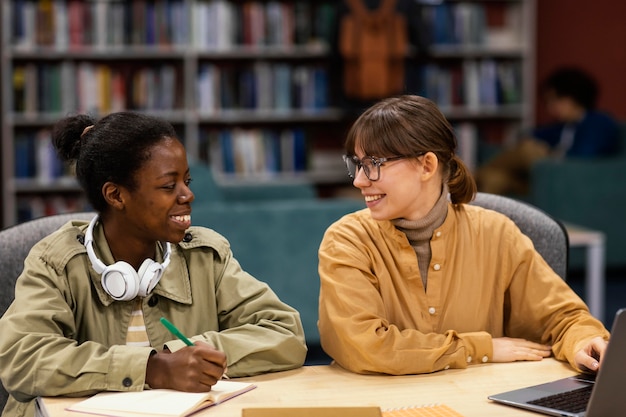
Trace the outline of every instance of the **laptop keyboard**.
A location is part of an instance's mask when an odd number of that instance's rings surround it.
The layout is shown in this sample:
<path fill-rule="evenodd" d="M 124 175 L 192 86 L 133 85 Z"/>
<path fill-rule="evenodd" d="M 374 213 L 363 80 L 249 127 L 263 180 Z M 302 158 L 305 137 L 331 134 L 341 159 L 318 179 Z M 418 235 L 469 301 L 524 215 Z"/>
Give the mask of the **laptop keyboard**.
<path fill-rule="evenodd" d="M 589 385 L 573 390 L 544 397 L 527 402 L 530 404 L 538 405 L 543 407 L 575 413 L 577 413 L 585 411 L 590 398 L 593 385 Z"/>

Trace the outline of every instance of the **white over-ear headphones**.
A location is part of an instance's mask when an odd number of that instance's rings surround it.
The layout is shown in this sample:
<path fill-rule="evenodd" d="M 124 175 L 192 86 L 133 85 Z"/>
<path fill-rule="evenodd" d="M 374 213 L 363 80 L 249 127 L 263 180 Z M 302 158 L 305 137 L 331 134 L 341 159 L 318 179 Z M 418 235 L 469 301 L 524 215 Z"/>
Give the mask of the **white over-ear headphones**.
<path fill-rule="evenodd" d="M 138 295 L 144 297 L 152 291 L 157 284 L 161 277 L 170 260 L 170 243 L 166 241 L 163 256 L 164 260 L 162 264 L 154 261 L 148 258 L 141 265 L 138 272 L 129 264 L 123 261 L 119 261 L 111 265 L 107 266 L 97 258 L 93 248 L 93 229 L 97 221 L 99 216 L 95 216 L 91 221 L 85 233 L 85 245 L 88 256 L 95 271 L 101 275 L 101 282 L 104 289 L 113 299 L 117 300 L 126 301 L 134 299 Z"/>

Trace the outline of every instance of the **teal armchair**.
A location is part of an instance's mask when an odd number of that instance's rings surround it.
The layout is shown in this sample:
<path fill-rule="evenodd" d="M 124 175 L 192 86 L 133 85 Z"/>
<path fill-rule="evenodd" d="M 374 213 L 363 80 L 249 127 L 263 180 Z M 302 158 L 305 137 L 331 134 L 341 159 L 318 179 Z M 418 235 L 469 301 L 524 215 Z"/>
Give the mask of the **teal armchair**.
<path fill-rule="evenodd" d="M 530 202 L 563 222 L 576 224 L 604 232 L 606 236 L 606 265 L 610 268 L 626 268 L 626 126 L 624 124 L 621 151 L 617 154 L 608 158 L 586 159 L 569 159 L 561 161 L 543 160 L 534 165 L 531 172 L 531 191 Z M 570 268 L 582 268 L 584 261 L 582 252 L 570 251 Z"/>
<path fill-rule="evenodd" d="M 210 167 L 202 163 L 196 162 L 190 162 L 190 174 L 192 178 L 191 187 L 194 192 L 196 204 L 208 202 L 232 202 L 272 200 L 312 199 L 316 197 L 316 189 L 311 183 L 305 180 L 299 180 L 295 179 L 289 182 L 281 181 L 274 182 L 268 181 L 260 183 L 242 182 L 240 184 L 234 183 L 230 185 L 219 184 L 215 179 Z"/>
<path fill-rule="evenodd" d="M 270 286 L 282 300 L 298 310 L 301 316 L 308 346 L 311 351 L 319 351 L 319 334 L 317 328 L 319 288 L 318 261 L 318 248 L 326 228 L 345 214 L 364 208 L 364 200 L 348 199 L 323 199 L 316 196 L 315 188 L 307 183 L 247 185 L 225 187 L 216 182 L 207 166 L 192 164 L 190 169 L 193 180 L 191 186 L 196 198 L 192 205 L 192 224 L 212 228 L 229 240 L 234 256 L 246 271 Z"/>

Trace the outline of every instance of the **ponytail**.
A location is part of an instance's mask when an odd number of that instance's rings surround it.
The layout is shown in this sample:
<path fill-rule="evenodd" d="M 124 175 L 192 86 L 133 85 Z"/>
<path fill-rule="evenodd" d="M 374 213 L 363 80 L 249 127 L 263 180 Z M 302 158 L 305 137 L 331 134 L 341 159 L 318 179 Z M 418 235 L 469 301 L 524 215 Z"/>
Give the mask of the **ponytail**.
<path fill-rule="evenodd" d="M 453 204 L 469 203 L 473 200 L 477 191 L 476 183 L 473 176 L 465 164 L 457 155 L 453 155 L 449 162 L 449 178 L 447 182 L 450 194 L 450 199 Z"/>

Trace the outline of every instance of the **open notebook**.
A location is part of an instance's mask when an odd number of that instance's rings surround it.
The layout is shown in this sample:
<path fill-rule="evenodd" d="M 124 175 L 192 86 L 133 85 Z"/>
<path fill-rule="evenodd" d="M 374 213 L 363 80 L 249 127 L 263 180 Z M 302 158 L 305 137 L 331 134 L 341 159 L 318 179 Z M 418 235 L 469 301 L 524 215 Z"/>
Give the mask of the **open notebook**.
<path fill-rule="evenodd" d="M 616 314 L 611 333 L 611 338 L 603 360 L 602 366 L 596 376 L 583 374 L 538 385 L 489 396 L 491 400 L 504 404 L 519 407 L 549 415 L 572 417 L 590 417 L 619 416 L 626 415 L 626 396 L 623 391 L 626 384 L 626 309 L 621 309 Z"/>
<path fill-rule="evenodd" d="M 74 404 L 67 410 L 116 417 L 144 417 L 148 416 L 163 417 L 180 417 L 187 416 L 202 409 L 215 405 L 255 388 L 255 384 L 233 381 L 220 380 L 212 388 L 210 392 L 198 393 L 193 393 L 162 389 L 157 389 L 134 392 L 101 392 L 87 399 Z"/>

